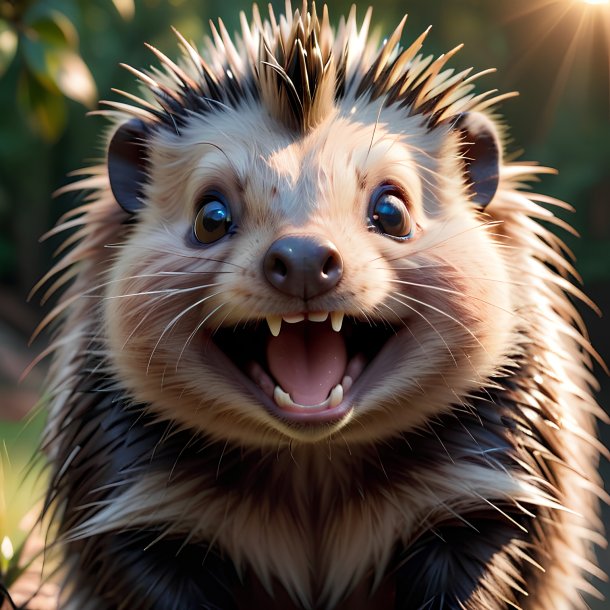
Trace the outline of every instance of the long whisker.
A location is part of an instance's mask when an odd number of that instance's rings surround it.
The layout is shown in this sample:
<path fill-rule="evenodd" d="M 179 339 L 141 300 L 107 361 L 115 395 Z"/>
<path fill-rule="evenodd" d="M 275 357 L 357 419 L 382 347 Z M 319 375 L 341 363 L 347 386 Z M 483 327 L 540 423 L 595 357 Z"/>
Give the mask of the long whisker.
<path fill-rule="evenodd" d="M 233 313 L 236 307 L 235 306 L 228 310 L 228 311 L 225 315 L 216 325 L 216 326 L 212 332 L 212 334 L 214 334 L 219 331 L 226 320 L 231 313 Z M 238 328 L 240 324 L 241 324 L 244 317 L 243 315 L 242 315 L 233 326 L 234 328 Z"/>
<path fill-rule="evenodd" d="M 386 95 L 381 102 L 373 129 L 370 142 L 364 162 L 366 164 L 367 161 L 374 143 L 375 134 L 380 121 L 380 117 L 388 96 Z"/>
<path fill-rule="evenodd" d="M 446 243 L 471 231 L 481 229 L 492 226 L 495 226 L 502 223 L 502 221 L 486 221 L 458 232 L 440 241 L 421 249 L 414 249 L 408 254 L 412 257 L 436 248 Z M 386 259 L 389 262 L 402 259 L 406 255 L 403 255 L 398 257 Z"/>
<path fill-rule="evenodd" d="M 167 294 L 176 296 L 182 294 L 222 285 L 219 281 L 214 283 L 205 284 L 184 288 L 172 288 L 156 290 L 137 292 L 104 297 L 105 300 L 111 300 L 120 298 L 155 295 Z"/>
<path fill-rule="evenodd" d="M 153 303 L 147 303 L 148 307 L 146 312 L 139 321 L 129 334 L 122 345 L 122 350 L 126 347 L 128 343 L 134 335 L 138 330 L 151 315 L 157 311 L 159 306 L 173 295 L 169 294 L 170 295 L 164 295 L 153 300 Z"/>
<path fill-rule="evenodd" d="M 432 329 L 439 337 L 445 346 L 453 361 L 457 368 L 457 361 L 454 356 L 452 351 L 446 341 L 442 335 L 431 321 L 421 312 L 407 303 L 406 303 L 399 298 L 392 295 L 388 295 L 388 297 L 406 307 L 421 317 Z M 394 293 L 402 296 L 404 296 L 400 293 Z"/>
<path fill-rule="evenodd" d="M 421 173 L 419 177 L 422 182 L 431 188 L 437 186 L 431 179 L 421 174 L 424 172 L 432 176 L 430 177 L 442 179 L 444 175 L 414 160 L 410 162 L 395 160 L 386 163 L 386 167 L 396 166 L 411 169 L 414 167 Z"/>
<path fill-rule="evenodd" d="M 409 332 L 414 341 L 417 343 L 420 349 L 428 361 L 430 360 L 429 355 L 423 347 L 423 346 L 410 327 L 398 314 L 395 310 L 386 303 L 382 302 L 381 304 L 390 310 L 395 316 L 399 318 L 402 324 Z"/>
<path fill-rule="evenodd" d="M 220 304 L 209 313 L 199 322 L 195 328 L 190 334 L 186 340 L 181 350 L 178 358 L 176 362 L 175 370 L 177 371 L 184 352 L 190 343 L 197 333 L 214 314 L 227 304 L 227 301 Z"/>
<path fill-rule="evenodd" d="M 406 263 L 412 263 L 408 266 L 402 267 L 393 266 L 389 267 L 393 270 L 411 270 L 416 271 L 420 269 L 452 269 L 455 267 L 445 262 L 426 264 L 421 265 L 407 257 L 402 258 L 407 258 Z M 369 265 L 381 260 L 386 260 L 383 254 L 382 254 L 367 261 Z M 378 270 L 386 270 L 386 267 L 377 267 Z M 395 261 L 399 259 L 391 259 Z"/>
<path fill-rule="evenodd" d="M 211 257 L 189 255 L 176 251 L 162 250 L 156 247 L 148 246 L 141 244 L 125 244 L 119 243 L 117 244 L 107 244 L 103 247 L 111 249 L 130 249 L 128 250 L 138 249 L 156 252 L 154 253 L 165 254 L 185 259 L 189 259 L 198 261 L 215 262 L 232 266 L 245 271 L 245 267 L 233 262 Z"/>
<path fill-rule="evenodd" d="M 529 286 L 529 283 L 486 277 L 468 275 L 464 275 L 460 273 L 458 278 L 479 281 L 484 281 L 508 285 L 522 287 Z M 407 267 L 391 267 L 392 270 L 401 271 L 418 271 L 421 269 L 428 269 L 432 268 L 437 269 L 448 269 L 451 267 L 446 264 L 441 264 L 437 265 L 430 265 Z M 379 270 L 384 270 L 380 266 Z"/>
<path fill-rule="evenodd" d="M 487 351 L 480 341 L 472 331 L 463 323 L 453 316 L 442 310 L 441 309 L 430 304 L 410 296 L 403 293 L 395 292 L 394 294 L 405 298 L 409 300 L 419 304 L 432 310 L 440 314 L 449 319 L 465 330 L 477 343 L 485 351 Z"/>
<path fill-rule="evenodd" d="M 90 295 L 94 292 L 110 285 L 130 280 L 145 279 L 174 276 L 189 276 L 199 274 L 234 273 L 231 271 L 220 272 L 206 271 L 182 272 L 174 271 L 159 271 L 161 272 L 139 274 L 117 278 L 100 283 L 78 294 L 78 297 L 86 297 Z M 101 297 L 104 295 L 92 295 L 97 297 Z"/>
<path fill-rule="evenodd" d="M 464 293 L 456 290 L 430 285 L 395 279 L 390 279 L 389 282 L 432 290 L 434 290 L 445 293 L 458 296 L 464 296 L 468 298 L 496 308 L 511 315 L 515 315 L 515 312 L 513 312 L 479 297 L 472 295 L 467 295 Z"/>
<path fill-rule="evenodd" d="M 199 306 L 209 299 L 219 295 L 223 291 L 219 291 L 206 296 L 192 304 L 183 310 L 170 321 L 165 327 L 157 341 L 150 355 L 147 366 L 147 375 L 148 373 L 155 353 L 163 338 L 170 329 L 186 314 L 193 309 Z"/>

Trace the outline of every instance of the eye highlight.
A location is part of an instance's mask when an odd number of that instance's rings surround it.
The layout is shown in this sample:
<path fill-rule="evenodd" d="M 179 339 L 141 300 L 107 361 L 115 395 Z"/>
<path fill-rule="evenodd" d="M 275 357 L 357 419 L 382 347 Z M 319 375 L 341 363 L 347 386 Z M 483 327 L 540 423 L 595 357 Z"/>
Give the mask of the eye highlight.
<path fill-rule="evenodd" d="M 210 244 L 220 239 L 228 233 L 232 225 L 232 219 L 230 209 L 222 196 L 216 193 L 212 193 L 204 197 L 193 223 L 193 232 L 197 241 L 203 244 Z"/>
<path fill-rule="evenodd" d="M 369 204 L 368 219 L 369 229 L 383 234 L 398 241 L 404 241 L 412 238 L 415 233 L 416 225 L 411 216 L 408 209 L 408 201 L 403 191 L 394 185 L 385 183 L 373 191 Z"/>

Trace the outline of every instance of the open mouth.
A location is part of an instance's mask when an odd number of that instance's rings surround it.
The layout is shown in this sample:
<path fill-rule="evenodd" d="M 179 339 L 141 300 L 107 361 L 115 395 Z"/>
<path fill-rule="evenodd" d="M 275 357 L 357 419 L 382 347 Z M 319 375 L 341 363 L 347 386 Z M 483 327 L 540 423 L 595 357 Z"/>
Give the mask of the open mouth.
<path fill-rule="evenodd" d="M 351 409 L 350 393 L 363 372 L 387 342 L 397 331 L 390 325 L 365 321 L 346 316 L 341 312 L 313 312 L 267 316 L 265 320 L 254 321 L 235 327 L 222 327 L 213 336 L 213 341 L 245 377 L 256 385 L 268 400 L 264 401 L 266 408 L 275 416 L 285 420 L 302 423 L 321 423 L 341 420 Z"/>

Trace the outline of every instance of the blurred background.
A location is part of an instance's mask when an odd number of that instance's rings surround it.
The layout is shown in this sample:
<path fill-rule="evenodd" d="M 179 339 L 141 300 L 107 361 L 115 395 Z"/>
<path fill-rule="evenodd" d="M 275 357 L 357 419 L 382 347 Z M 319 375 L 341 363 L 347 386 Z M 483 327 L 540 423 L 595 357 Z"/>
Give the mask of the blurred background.
<path fill-rule="evenodd" d="M 44 345 L 44 338 L 28 348 L 28 339 L 43 313 L 36 296 L 29 304 L 25 299 L 38 278 L 49 268 L 55 243 L 39 243 L 39 237 L 76 201 L 69 197 L 53 198 L 52 193 L 68 181 L 67 174 L 100 158 L 99 134 L 105 125 L 103 118 L 86 116 L 99 99 L 120 99 L 110 88 L 135 91 L 134 78 L 119 66 L 120 61 L 142 68 L 156 62 L 142 44 L 147 41 L 174 58 L 178 49 L 169 25 L 177 27 L 186 37 L 199 42 L 208 31 L 208 19 L 222 18 L 230 32 L 238 28 L 238 10 L 251 14 L 249 1 L 215 0 L 0 0 L 0 439 L 4 441 L 0 458 L 0 571 L 12 554 L 3 537 L 17 526 L 10 521 L 20 514 L 34 492 L 15 474 L 33 451 L 44 415 L 34 414 L 45 366 L 40 364 L 19 384 L 19 377 Z M 499 69 L 479 82 L 479 89 L 519 90 L 520 96 L 504 103 L 501 110 L 511 128 L 513 152 L 523 151 L 522 158 L 559 169 L 559 175 L 545 178 L 539 190 L 574 204 L 576 212 L 563 214 L 582 236 L 561 235 L 574 253 L 588 295 L 610 316 L 610 0 L 407 0 L 403 2 L 377 0 L 372 23 L 383 33 L 389 33 L 405 12 L 410 13 L 402 43 L 411 41 L 430 24 L 434 25 L 423 50 L 437 55 L 465 42 L 465 48 L 451 61 L 454 68 Z M 594 347 L 610 362 L 610 323 L 583 307 Z M 601 405 L 610 405 L 608 376 L 598 369 Z M 349 10 L 351 0 L 328 2 L 332 21 Z M 610 570 L 609 553 L 602 550 L 599 557 L 606 571 Z M 610 602 L 591 600 L 592 609 L 610 608 Z M 607 462 L 601 466 L 609 482 Z M 369 3 L 359 6 L 360 18 Z M 600 587 L 609 598 L 607 583 Z M 279 12 L 284 4 L 272 3 Z M 601 432 L 609 440 L 607 426 Z"/>

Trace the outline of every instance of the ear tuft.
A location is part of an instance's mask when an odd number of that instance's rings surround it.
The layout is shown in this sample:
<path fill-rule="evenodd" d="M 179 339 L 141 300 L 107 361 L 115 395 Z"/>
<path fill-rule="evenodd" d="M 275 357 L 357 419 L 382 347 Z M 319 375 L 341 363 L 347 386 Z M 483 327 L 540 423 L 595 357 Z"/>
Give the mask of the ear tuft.
<path fill-rule="evenodd" d="M 469 186 L 473 201 L 482 207 L 487 206 L 492 200 L 498 188 L 501 158 L 501 148 L 500 141 L 496 127 L 492 121 L 482 113 L 471 112 L 460 115 L 454 123 L 454 128 L 461 132 L 461 153 L 464 160 L 464 170 Z"/>
<path fill-rule="evenodd" d="M 143 207 L 142 189 L 147 177 L 147 169 L 148 155 L 146 141 L 149 131 L 145 123 L 138 119 L 131 119 L 119 127 L 111 139 L 108 150 L 108 173 L 112 192 L 119 205 L 126 211 L 131 214 Z"/>

